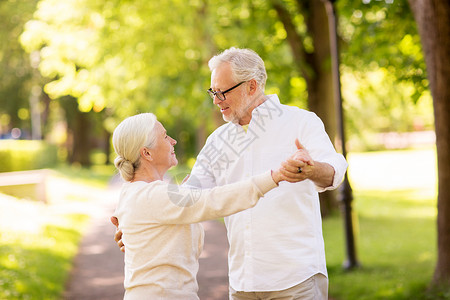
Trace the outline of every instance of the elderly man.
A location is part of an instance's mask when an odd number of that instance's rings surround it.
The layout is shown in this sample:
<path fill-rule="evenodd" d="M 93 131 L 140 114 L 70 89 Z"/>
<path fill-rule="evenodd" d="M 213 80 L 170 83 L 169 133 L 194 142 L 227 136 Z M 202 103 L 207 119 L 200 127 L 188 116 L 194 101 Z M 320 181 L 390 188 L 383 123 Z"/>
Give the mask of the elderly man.
<path fill-rule="evenodd" d="M 322 121 L 312 112 L 281 104 L 277 95 L 265 95 L 264 90 L 267 76 L 263 60 L 253 50 L 230 48 L 209 60 L 209 66 L 212 72 L 209 94 L 220 110 L 226 123 L 214 131 L 208 138 L 196 161 L 186 185 L 209 188 L 239 181 L 278 166 L 297 150 L 296 164 L 284 167 L 296 169 L 297 184 L 280 184 L 279 188 L 266 194 L 255 207 L 225 218 L 225 222 L 230 248 L 228 257 L 229 269 L 230 299 L 328 299 L 328 282 L 318 192 L 338 188 L 348 167 L 344 157 L 336 152 L 324 128 Z M 116 240 L 120 240 L 120 232 L 116 236 Z"/>
<path fill-rule="evenodd" d="M 313 113 L 294 107 L 282 105 L 276 95 L 264 95 L 264 89 L 267 76 L 263 60 L 253 50 L 231 48 L 209 60 L 211 72 L 211 87 L 208 92 L 227 122 L 212 133 L 198 156 L 187 184 L 194 185 L 198 181 L 203 189 L 235 182 L 262 172 L 278 165 L 296 150 L 292 141 L 298 139 L 301 143 L 296 146 L 300 149 L 298 175 L 303 181 L 291 185 L 281 184 L 278 190 L 270 192 L 253 208 L 225 218 L 230 248 L 228 257 L 229 263 L 230 299 L 327 299 L 328 284 L 318 192 L 336 188 L 341 182 L 347 167 L 344 157 L 336 152 L 325 131 L 322 121 Z"/>

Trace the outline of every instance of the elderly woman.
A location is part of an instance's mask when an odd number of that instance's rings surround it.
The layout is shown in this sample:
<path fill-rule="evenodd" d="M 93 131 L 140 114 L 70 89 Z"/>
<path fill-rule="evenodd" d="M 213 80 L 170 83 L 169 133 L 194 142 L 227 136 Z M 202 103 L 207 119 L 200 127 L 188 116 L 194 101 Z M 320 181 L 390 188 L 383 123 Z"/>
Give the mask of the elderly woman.
<path fill-rule="evenodd" d="M 259 198 L 277 186 L 281 180 L 294 181 L 285 168 L 267 172 L 237 183 L 221 186 L 206 190 L 192 190 L 186 187 L 168 184 L 162 180 L 166 172 L 178 163 L 174 150 L 175 140 L 169 136 L 161 123 L 150 113 L 143 113 L 126 119 L 118 125 L 113 134 L 113 143 L 117 156 L 115 164 L 125 182 L 122 188 L 119 201 L 114 216 L 119 220 L 119 228 L 123 234 L 122 239 L 125 246 L 125 299 L 197 299 L 198 285 L 196 279 L 198 268 L 198 259 L 203 246 L 203 228 L 198 222 L 230 215 L 252 207 L 258 202 Z"/>

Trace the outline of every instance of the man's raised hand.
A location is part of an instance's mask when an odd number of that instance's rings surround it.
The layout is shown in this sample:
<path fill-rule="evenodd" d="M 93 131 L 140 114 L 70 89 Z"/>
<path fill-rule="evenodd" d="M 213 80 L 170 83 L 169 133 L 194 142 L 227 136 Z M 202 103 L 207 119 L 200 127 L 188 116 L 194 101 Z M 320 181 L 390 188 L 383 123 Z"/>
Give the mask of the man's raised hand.
<path fill-rule="evenodd" d="M 116 217 L 112 216 L 110 219 L 112 223 L 112 224 L 116 226 L 116 231 L 114 236 L 114 240 L 115 240 L 117 244 L 120 249 L 120 251 L 125 252 L 125 247 L 122 241 L 122 231 L 118 228 L 119 224 L 118 220 Z"/>

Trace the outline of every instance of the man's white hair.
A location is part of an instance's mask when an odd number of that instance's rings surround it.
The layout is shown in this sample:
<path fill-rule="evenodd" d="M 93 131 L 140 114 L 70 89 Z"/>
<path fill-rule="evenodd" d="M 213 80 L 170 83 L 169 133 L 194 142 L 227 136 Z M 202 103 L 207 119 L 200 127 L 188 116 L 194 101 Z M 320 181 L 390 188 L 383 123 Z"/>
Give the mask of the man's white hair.
<path fill-rule="evenodd" d="M 223 63 L 229 63 L 231 67 L 233 79 L 237 82 L 248 81 L 252 79 L 255 79 L 260 90 L 264 92 L 267 76 L 264 62 L 256 52 L 250 49 L 241 49 L 233 47 L 228 49 L 210 59 L 208 65 L 211 71 L 215 69 Z"/>

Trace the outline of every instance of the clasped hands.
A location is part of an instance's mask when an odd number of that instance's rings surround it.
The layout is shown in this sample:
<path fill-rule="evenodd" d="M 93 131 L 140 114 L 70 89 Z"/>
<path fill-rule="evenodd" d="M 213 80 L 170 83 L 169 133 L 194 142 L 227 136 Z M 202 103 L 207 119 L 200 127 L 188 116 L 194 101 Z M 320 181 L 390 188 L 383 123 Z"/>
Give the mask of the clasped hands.
<path fill-rule="evenodd" d="M 297 149 L 297 151 L 281 164 L 280 168 L 276 172 L 275 176 L 281 176 L 279 181 L 284 180 L 293 183 L 302 181 L 306 179 L 310 178 L 314 168 L 314 162 L 309 153 L 301 143 L 296 138 L 295 142 Z"/>

